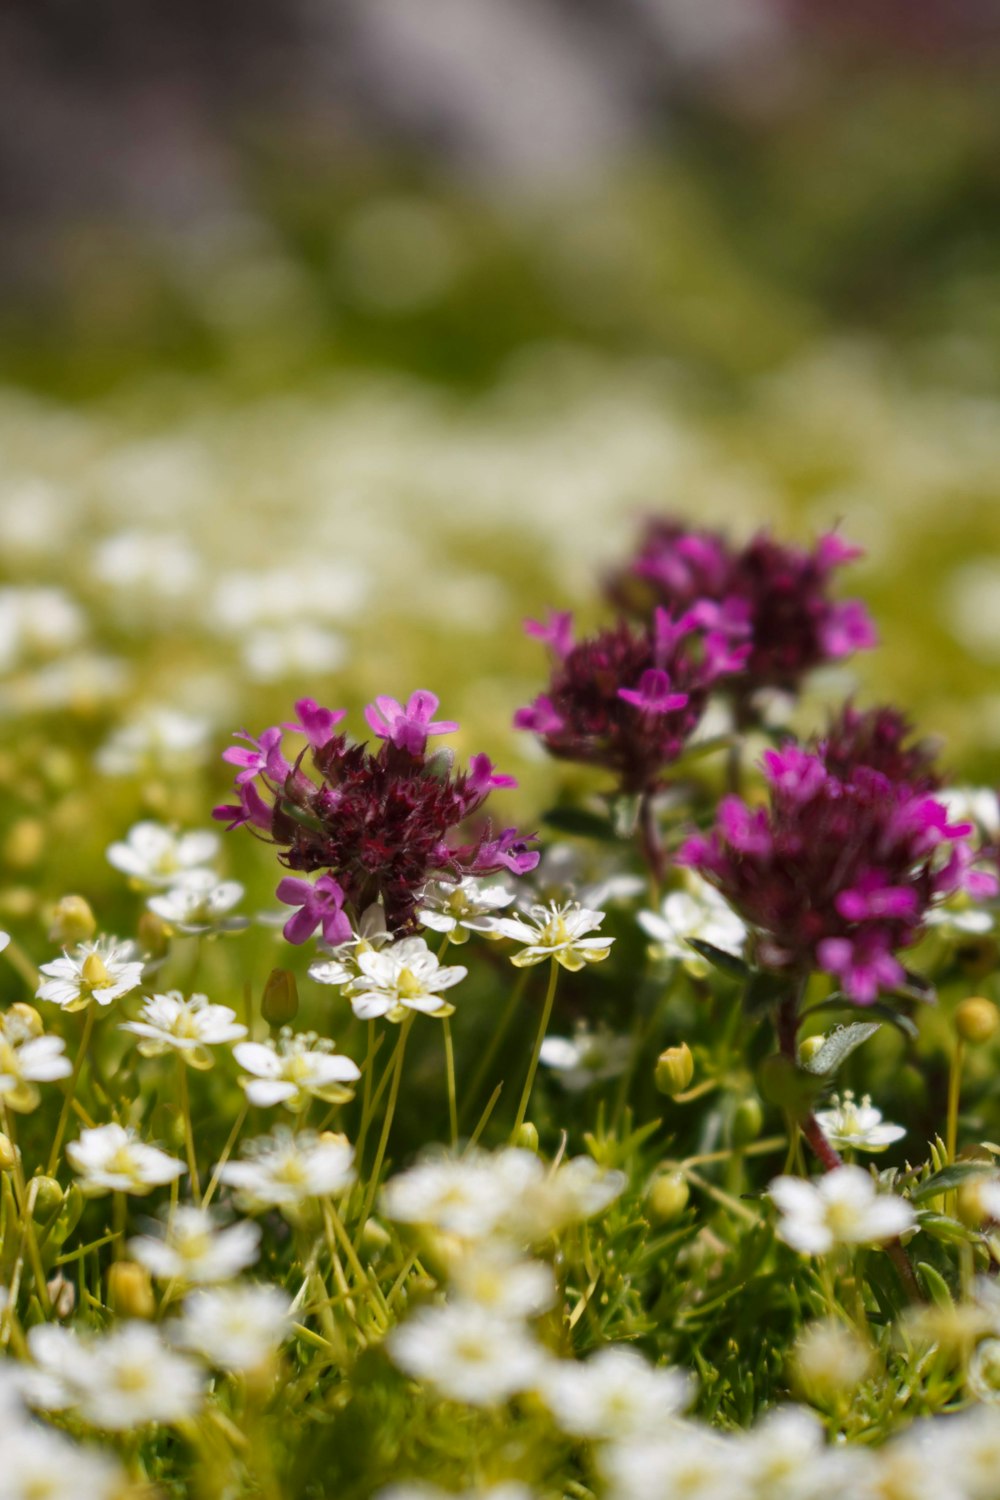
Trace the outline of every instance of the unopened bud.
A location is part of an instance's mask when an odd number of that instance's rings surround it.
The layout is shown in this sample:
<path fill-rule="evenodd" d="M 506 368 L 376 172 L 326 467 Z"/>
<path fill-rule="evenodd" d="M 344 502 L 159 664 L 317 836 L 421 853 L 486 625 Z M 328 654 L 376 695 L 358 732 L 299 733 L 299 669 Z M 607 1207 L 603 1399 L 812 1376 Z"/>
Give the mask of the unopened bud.
<path fill-rule="evenodd" d="M 17 1152 L 10 1139 L 6 1134 L 0 1132 L 0 1171 L 7 1172 L 13 1171 L 17 1161 Z"/>
<path fill-rule="evenodd" d="M 955 1014 L 955 1027 L 958 1034 L 964 1041 L 971 1043 L 984 1043 L 992 1037 L 1000 1024 L 1000 1012 L 993 1002 L 983 997 L 968 997 L 958 1004 Z"/>
<path fill-rule="evenodd" d="M 390 1247 L 392 1241 L 390 1235 L 383 1225 L 371 1217 L 366 1220 L 362 1233 L 361 1244 L 369 1255 L 377 1254 Z"/>
<path fill-rule="evenodd" d="M 690 1048 L 685 1042 L 677 1046 L 668 1048 L 658 1056 L 654 1074 L 655 1084 L 658 1091 L 670 1097 L 674 1097 L 684 1092 L 690 1086 L 694 1073 L 694 1060 Z"/>
<path fill-rule="evenodd" d="M 805 1067 L 819 1053 L 825 1043 L 826 1038 L 823 1032 L 806 1038 L 799 1044 L 798 1055 L 800 1063 Z"/>
<path fill-rule="evenodd" d="M 107 1283 L 108 1306 L 119 1316 L 149 1319 L 154 1315 L 155 1305 L 150 1275 L 146 1268 L 133 1261 L 122 1260 L 113 1263 L 108 1270 Z"/>
<path fill-rule="evenodd" d="M 270 1027 L 278 1027 L 291 1023 L 296 1017 L 299 1007 L 299 999 L 295 975 L 290 971 L 279 967 L 271 970 L 264 987 L 261 1002 L 261 1014 Z"/>
<path fill-rule="evenodd" d="M 140 948 L 147 957 L 154 959 L 164 957 L 169 950 L 171 933 L 165 922 L 154 912 L 147 910 L 140 916 L 137 926 L 137 937 Z"/>
<path fill-rule="evenodd" d="M 65 1319 L 71 1316 L 76 1304 L 76 1291 L 73 1283 L 60 1272 L 52 1277 L 47 1283 L 47 1290 L 53 1312 L 59 1319 Z"/>
<path fill-rule="evenodd" d="M 666 1225 L 678 1219 L 687 1207 L 690 1195 L 688 1184 L 680 1171 L 670 1171 L 657 1174 L 653 1179 L 647 1192 L 646 1205 L 650 1218 L 656 1225 Z"/>
<path fill-rule="evenodd" d="M 531 1121 L 525 1121 L 519 1128 L 514 1141 L 515 1145 L 530 1152 L 537 1153 L 539 1145 L 539 1138 L 536 1126 Z"/>
<path fill-rule="evenodd" d="M 732 1144 L 737 1148 L 745 1147 L 759 1137 L 763 1123 L 763 1111 L 760 1099 L 754 1093 L 743 1098 L 736 1107 L 732 1119 Z"/>
<path fill-rule="evenodd" d="M 32 1179 L 29 1189 L 34 1191 L 34 1203 L 33 1216 L 37 1221 L 44 1222 L 51 1218 L 57 1213 L 63 1202 L 63 1189 L 55 1178 L 40 1174 Z"/>
<path fill-rule="evenodd" d="M 95 916 L 87 900 L 80 895 L 66 895 L 58 902 L 53 910 L 49 934 L 49 940 L 61 946 L 70 946 L 87 941 L 93 937 L 97 928 Z"/>
<path fill-rule="evenodd" d="M 872 1372 L 874 1361 L 873 1350 L 854 1332 L 838 1322 L 831 1320 L 811 1324 L 804 1331 L 794 1347 L 791 1358 L 791 1374 L 793 1388 L 801 1399 L 822 1409 L 836 1405 L 838 1401 L 855 1393 L 857 1389 Z"/>
<path fill-rule="evenodd" d="M 91 952 L 83 961 L 81 972 L 82 978 L 86 986 L 91 989 L 106 986 L 110 983 L 110 976 L 101 956 L 96 952 Z"/>
<path fill-rule="evenodd" d="M 10 827 L 2 847 L 2 857 L 11 869 L 29 869 L 37 863 L 43 853 L 46 835 L 44 826 L 38 819 L 27 817 L 18 820 Z"/>
<path fill-rule="evenodd" d="M 7 1009 L 4 1019 L 4 1030 L 8 1040 L 16 1039 L 17 1043 L 42 1036 L 44 1028 L 41 1016 L 33 1006 L 22 1002 L 17 1002 Z"/>
<path fill-rule="evenodd" d="M 978 1229 L 991 1220 L 1000 1220 L 1000 1178 L 992 1174 L 985 1173 L 968 1177 L 958 1188 L 955 1201 L 957 1216 L 967 1228 Z"/>

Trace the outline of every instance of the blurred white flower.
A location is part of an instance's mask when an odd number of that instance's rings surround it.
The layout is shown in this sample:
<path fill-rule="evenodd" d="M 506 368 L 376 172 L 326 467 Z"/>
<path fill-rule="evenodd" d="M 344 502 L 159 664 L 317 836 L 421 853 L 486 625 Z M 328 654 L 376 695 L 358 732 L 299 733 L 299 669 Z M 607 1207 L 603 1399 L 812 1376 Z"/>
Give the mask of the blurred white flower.
<path fill-rule="evenodd" d="M 80 609 L 61 588 L 35 586 L 0 586 L 0 671 L 8 671 L 19 665 L 26 658 L 46 657 L 65 651 L 80 640 L 84 631 L 84 616 Z"/>
<path fill-rule="evenodd" d="M 236 881 L 222 880 L 211 870 L 193 869 L 163 893 L 149 897 L 147 906 L 169 926 L 186 936 L 239 931 L 248 926 L 248 919 L 226 915 L 244 896 L 244 887 Z"/>
<path fill-rule="evenodd" d="M 27 1112 L 36 1108 L 41 1098 L 37 1083 L 54 1081 L 72 1074 L 72 1064 L 65 1054 L 65 1041 L 59 1036 L 32 1035 L 19 1026 L 15 1008 L 0 1016 L 0 1104 L 17 1112 Z"/>
<path fill-rule="evenodd" d="M 613 1500 L 664 1500 L 668 1497 L 682 1497 L 686 1500 L 732 1500 L 747 1493 L 743 1470 L 741 1445 L 736 1437 L 723 1437 L 702 1425 L 674 1423 L 668 1435 L 632 1439 L 610 1445 L 601 1453 L 601 1469 L 607 1481 L 606 1494 Z"/>
<path fill-rule="evenodd" d="M 690 1404 L 693 1392 L 690 1377 L 676 1369 L 652 1367 L 636 1350 L 623 1344 L 602 1349 L 583 1362 L 563 1359 L 550 1365 L 542 1378 L 541 1393 L 562 1431 L 594 1440 L 625 1440 L 637 1437 L 656 1437 Z"/>
<path fill-rule="evenodd" d="M 247 1035 L 247 1027 L 236 1020 L 236 1012 L 227 1006 L 209 1003 L 205 994 L 194 994 L 187 998 L 175 989 L 164 994 L 154 994 L 145 1000 L 137 1021 L 122 1023 L 120 1029 L 139 1036 L 138 1050 L 144 1057 L 155 1057 L 170 1051 L 178 1052 L 190 1066 L 202 1069 L 210 1067 L 213 1060 L 208 1048 L 236 1041 Z"/>
<path fill-rule="evenodd" d="M 205 763 L 209 747 L 210 725 L 205 721 L 166 707 L 151 707 L 136 718 L 118 727 L 98 751 L 95 759 L 98 769 L 106 776 L 159 775 L 175 777 Z"/>
<path fill-rule="evenodd" d="M 501 1242 L 494 1242 L 459 1256 L 452 1269 L 451 1284 L 458 1298 L 469 1301 L 499 1317 L 516 1319 L 534 1318 L 554 1305 L 557 1295 L 555 1278 L 550 1266 L 540 1261 L 524 1260 Z"/>
<path fill-rule="evenodd" d="M 989 787 L 955 786 L 937 790 L 934 794 L 935 800 L 944 804 L 948 811 L 950 822 L 971 822 L 976 826 L 981 839 L 1000 840 L 1000 800 L 996 791 Z"/>
<path fill-rule="evenodd" d="M 253 1077 L 239 1080 L 251 1104 L 266 1107 L 280 1103 L 296 1114 L 307 1108 L 314 1096 L 328 1103 L 341 1103 L 353 1097 L 354 1091 L 351 1085 L 360 1078 L 360 1069 L 349 1057 L 334 1054 L 334 1043 L 313 1033 L 294 1034 L 289 1028 L 282 1028 L 277 1041 L 269 1039 L 266 1043 L 242 1042 L 233 1048 L 237 1064 Z"/>
<path fill-rule="evenodd" d="M 539 1061 L 553 1070 L 559 1083 L 570 1092 L 582 1091 L 598 1082 L 620 1076 L 627 1068 L 633 1049 L 632 1037 L 613 1033 L 603 1027 L 592 1031 L 584 1021 L 576 1025 L 572 1038 L 549 1035 L 543 1040 Z"/>
<path fill-rule="evenodd" d="M 421 1308 L 388 1336 L 387 1343 L 392 1358 L 406 1373 L 427 1382 L 445 1396 L 468 1405 L 492 1405 L 537 1385 L 548 1357 L 539 1345 L 517 1323 L 467 1301 L 443 1306 Z"/>
<path fill-rule="evenodd" d="M 147 610 L 152 605 L 186 600 L 199 580 L 200 560 L 184 534 L 136 528 L 121 531 L 102 539 L 95 547 L 91 562 L 94 577 L 110 591 L 134 598 L 140 595 Z"/>
<path fill-rule="evenodd" d="M 142 1195 L 183 1175 L 187 1169 L 181 1162 L 155 1147 L 144 1143 L 134 1130 L 113 1122 L 83 1130 L 78 1139 L 67 1144 L 65 1151 L 70 1164 L 80 1177 L 82 1191 L 90 1197 L 114 1191 Z"/>
<path fill-rule="evenodd" d="M 51 1427 L 25 1422 L 15 1429 L 4 1431 L 2 1492 L 6 1500 L 111 1500 L 118 1500 L 125 1491 L 125 1475 L 114 1456 L 72 1441 Z"/>
<path fill-rule="evenodd" d="M 882 1151 L 905 1136 L 906 1128 L 883 1121 L 881 1112 L 871 1104 L 870 1096 L 864 1095 L 859 1105 L 852 1091 L 846 1090 L 841 1097 L 833 1095 L 833 1109 L 816 1112 L 816 1118 L 829 1142 L 836 1148 L 858 1149 L 874 1153 Z"/>
<path fill-rule="evenodd" d="M 261 1283 L 238 1283 L 231 1286 L 196 1291 L 185 1297 L 181 1320 L 169 1326 L 169 1336 L 175 1344 L 197 1354 L 219 1369 L 234 1372 L 250 1372 L 272 1357 L 288 1333 L 290 1326 L 291 1298 L 277 1286 Z"/>
<path fill-rule="evenodd" d="M 678 961 L 693 975 L 704 976 L 711 965 L 689 944 L 692 937 L 736 956 L 742 955 L 748 931 L 742 921 L 713 887 L 696 875 L 688 874 L 687 889 L 670 891 L 664 898 L 659 912 L 642 911 L 637 914 L 637 920 L 652 942 L 653 957 Z"/>
<path fill-rule="evenodd" d="M 401 1021 L 410 1010 L 439 1017 L 453 1014 L 454 1007 L 442 998 L 441 991 L 452 987 L 466 977 L 468 970 L 461 966 L 442 966 L 423 938 L 411 936 L 383 948 L 357 952 L 355 961 L 360 975 L 348 985 L 347 990 L 355 1015 L 362 1019 L 385 1017 L 391 1021 Z"/>
<path fill-rule="evenodd" d="M 793 1248 L 805 1254 L 824 1254 L 839 1244 L 876 1244 L 897 1237 L 914 1224 L 916 1218 L 912 1207 L 901 1198 L 890 1194 L 879 1194 L 870 1174 L 858 1167 L 848 1165 L 837 1168 L 815 1181 L 785 1176 L 774 1179 L 767 1190 L 781 1213 L 778 1235 Z"/>
<path fill-rule="evenodd" d="M 284 1127 L 278 1127 L 272 1134 L 246 1142 L 243 1161 L 226 1163 L 219 1172 L 220 1180 L 236 1189 L 241 1202 L 254 1209 L 293 1206 L 309 1198 L 339 1194 L 354 1182 L 353 1150 L 345 1138 L 304 1131 L 294 1134 Z"/>
<path fill-rule="evenodd" d="M 124 841 L 112 843 L 106 851 L 108 862 L 128 876 L 139 888 L 158 889 L 175 884 L 179 876 L 211 865 L 219 853 L 220 838 L 212 831 L 197 831 L 181 834 L 154 821 L 143 821 L 131 827 Z"/>
<path fill-rule="evenodd" d="M 40 973 L 46 977 L 36 992 L 36 998 L 49 1001 L 68 1011 L 82 1010 L 93 1002 L 105 1007 L 142 984 L 143 963 L 134 958 L 135 950 L 134 944 L 107 937 L 78 944 L 70 953 L 40 966 Z"/>
<path fill-rule="evenodd" d="M 332 673 L 342 667 L 347 658 L 347 648 L 342 636 L 330 630 L 309 622 L 290 622 L 280 628 L 260 628 L 252 630 L 241 640 L 241 658 L 248 675 L 256 681 L 269 682 L 290 678 L 307 679 L 312 676 Z"/>
<path fill-rule="evenodd" d="M 495 930 L 500 935 L 528 945 L 510 959 L 516 967 L 530 966 L 552 958 L 569 971 L 576 972 L 588 963 L 601 961 L 607 957 L 614 939 L 609 936 L 588 936 L 603 921 L 606 913 L 579 906 L 575 901 L 560 905 L 554 902 L 547 906 L 533 905 L 526 914 L 530 920 L 514 917 L 497 919 Z"/>
<path fill-rule="evenodd" d="M 209 1212 L 191 1205 L 178 1205 L 167 1218 L 162 1237 L 138 1236 L 129 1241 L 129 1254 L 159 1280 L 176 1280 L 188 1284 L 223 1282 L 232 1279 L 257 1259 L 261 1236 L 257 1223 L 242 1220 L 221 1228 Z"/>
<path fill-rule="evenodd" d="M 514 900 L 514 893 L 501 885 L 487 883 L 469 875 L 456 882 L 438 878 L 430 881 L 423 891 L 416 914 L 417 919 L 422 925 L 435 931 L 449 934 L 452 944 L 464 944 L 472 931 L 490 936 L 497 931 L 496 914 Z"/>
<path fill-rule="evenodd" d="M 64 1326 L 40 1324 L 30 1330 L 27 1343 L 34 1364 L 25 1368 L 25 1399 L 42 1410 L 74 1410 L 83 1421 L 108 1430 L 121 1431 L 155 1422 L 167 1424 L 183 1420 L 196 1412 L 203 1395 L 202 1377 L 193 1362 L 167 1348 L 155 1326 L 136 1321 L 121 1323 L 107 1333 L 80 1336 Z"/>

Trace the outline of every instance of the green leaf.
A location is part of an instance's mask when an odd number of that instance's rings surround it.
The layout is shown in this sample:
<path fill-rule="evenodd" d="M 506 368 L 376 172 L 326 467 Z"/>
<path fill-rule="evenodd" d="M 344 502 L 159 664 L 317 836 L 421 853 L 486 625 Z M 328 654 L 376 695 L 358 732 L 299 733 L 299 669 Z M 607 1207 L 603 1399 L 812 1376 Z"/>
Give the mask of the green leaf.
<path fill-rule="evenodd" d="M 926 1291 L 933 1301 L 939 1306 L 947 1310 L 953 1310 L 954 1304 L 950 1290 L 940 1273 L 931 1265 L 923 1261 L 917 1263 L 917 1268 Z"/>
<path fill-rule="evenodd" d="M 922 1232 L 939 1241 L 948 1244 L 976 1242 L 980 1237 L 977 1232 L 969 1229 L 959 1221 L 946 1215 L 939 1214 L 927 1209 L 920 1209 L 918 1213 L 918 1222 Z"/>
<path fill-rule="evenodd" d="M 754 972 L 744 960 L 703 940 L 688 938 L 687 943 L 716 968 L 741 979 L 746 980 Z"/>
<path fill-rule="evenodd" d="M 847 1009 L 854 1011 L 863 1010 L 866 1015 L 876 1016 L 893 1025 L 911 1039 L 915 1039 L 918 1034 L 917 1027 L 910 1017 L 896 1010 L 885 1002 L 877 1001 L 862 1007 L 842 992 L 837 992 L 826 999 L 809 1007 L 802 1013 L 803 1017 L 831 1011 Z"/>
<path fill-rule="evenodd" d="M 957 1188 L 969 1178 L 985 1175 L 993 1175 L 993 1170 L 990 1164 L 981 1162 L 956 1162 L 933 1174 L 909 1193 L 910 1199 L 912 1203 L 919 1203 Z"/>
<path fill-rule="evenodd" d="M 808 1072 L 823 1076 L 833 1074 L 848 1056 L 881 1028 L 881 1021 L 852 1023 L 838 1028 L 827 1037 L 818 1052 L 803 1065 Z"/>
<path fill-rule="evenodd" d="M 605 842 L 614 842 L 618 839 L 608 817 L 585 809 L 566 806 L 552 808 L 542 814 L 542 822 L 558 832 L 575 836 L 595 839 Z"/>

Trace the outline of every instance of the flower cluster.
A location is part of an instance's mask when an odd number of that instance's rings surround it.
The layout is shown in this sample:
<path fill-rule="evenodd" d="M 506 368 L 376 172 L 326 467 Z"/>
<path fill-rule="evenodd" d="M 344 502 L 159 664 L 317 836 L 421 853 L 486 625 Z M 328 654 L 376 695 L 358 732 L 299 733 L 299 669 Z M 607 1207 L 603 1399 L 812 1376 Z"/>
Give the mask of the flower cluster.
<path fill-rule="evenodd" d="M 994 876 L 971 869 L 970 824 L 949 824 L 946 808 L 934 799 L 862 763 L 852 766 L 840 761 L 840 774 L 829 766 L 821 747 L 814 753 L 790 745 L 764 754 L 763 767 L 769 790 L 769 806 L 754 809 L 735 796 L 723 798 L 713 830 L 687 840 L 678 858 L 714 883 L 739 914 L 759 932 L 757 954 L 764 966 L 803 975 L 816 967 L 836 976 L 849 998 L 864 1005 L 905 980 L 895 952 L 914 943 L 931 904 L 964 887 L 977 896 L 996 892 Z"/>
<path fill-rule="evenodd" d="M 836 569 L 862 555 L 833 532 L 822 536 L 811 551 L 778 542 L 762 531 L 739 549 L 720 533 L 687 529 L 673 520 L 654 518 L 648 522 L 636 555 L 609 583 L 610 597 L 631 612 L 647 619 L 657 605 L 676 613 L 688 610 L 696 619 L 749 648 L 738 676 L 725 685 L 745 718 L 753 695 L 763 687 L 797 693 L 808 671 L 876 644 L 875 630 L 864 606 L 857 600 L 833 601 L 829 586 Z"/>
<path fill-rule="evenodd" d="M 314 884 L 290 877 L 278 886 L 279 899 L 300 908 L 284 928 L 289 941 L 302 942 L 319 926 L 328 944 L 350 938 L 344 903 L 360 912 L 376 901 L 382 902 L 389 927 L 395 931 L 413 928 L 418 900 L 432 877 L 450 881 L 505 870 L 518 875 L 533 869 L 538 857 L 513 827 L 496 833 L 487 821 L 467 842 L 453 842 L 454 831 L 480 813 L 493 788 L 514 786 L 513 778 L 496 773 L 487 755 L 474 755 L 467 770 L 455 771 L 449 753 L 427 754 L 428 737 L 457 729 L 453 722 L 433 719 L 438 700 L 432 693 L 417 691 L 405 705 L 381 696 L 366 710 L 367 721 L 382 745 L 374 752 L 365 743 L 351 744 L 337 728 L 345 713 L 322 708 L 309 698 L 296 701 L 296 722 L 266 729 L 257 739 L 243 735 L 248 744 L 226 750 L 224 758 L 237 767 L 237 803 L 217 808 L 213 816 L 233 827 L 248 823 L 280 848 L 282 862 L 295 872 L 325 872 Z M 283 752 L 283 729 L 305 736 L 307 747 L 291 762 Z M 303 768 L 308 756 L 314 778 Z"/>
<path fill-rule="evenodd" d="M 553 653 L 550 688 L 514 715 L 514 726 L 537 733 L 550 755 L 603 767 L 613 772 L 625 792 L 650 792 L 660 784 L 664 768 L 679 757 L 702 717 L 711 690 L 721 678 L 742 668 L 749 647 L 729 640 L 719 629 L 703 629 L 692 611 L 673 619 L 666 609 L 656 608 L 649 628 L 633 629 L 624 620 L 574 644 L 571 615 L 555 613 L 547 626 L 529 620 L 527 632 L 545 641 Z"/>

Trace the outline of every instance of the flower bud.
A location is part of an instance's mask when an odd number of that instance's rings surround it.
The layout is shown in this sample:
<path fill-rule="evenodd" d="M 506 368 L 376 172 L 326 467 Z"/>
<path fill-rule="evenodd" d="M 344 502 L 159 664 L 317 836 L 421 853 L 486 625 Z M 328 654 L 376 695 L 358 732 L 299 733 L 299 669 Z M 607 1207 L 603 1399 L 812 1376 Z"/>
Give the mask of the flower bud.
<path fill-rule="evenodd" d="M 69 1318 L 75 1309 L 76 1299 L 76 1293 L 74 1283 L 65 1277 L 61 1272 L 57 1272 L 47 1283 L 47 1289 L 52 1309 L 56 1317 L 63 1319 Z"/>
<path fill-rule="evenodd" d="M 295 975 L 290 971 L 279 967 L 271 970 L 264 987 L 261 1002 L 261 1014 L 270 1027 L 279 1027 L 290 1023 L 296 1017 L 299 1007 L 299 999 Z"/>
<path fill-rule="evenodd" d="M 139 945 L 144 954 L 150 958 L 155 959 L 164 957 L 169 950 L 171 933 L 166 923 L 154 912 L 147 910 L 142 913 L 137 924 L 137 937 Z"/>
<path fill-rule="evenodd" d="M 63 1189 L 55 1178 L 45 1175 L 40 1175 L 31 1179 L 29 1190 L 34 1189 L 34 1200 L 33 1219 L 42 1222 L 51 1218 L 57 1213 L 63 1202 Z"/>
<path fill-rule="evenodd" d="M 668 1171 L 655 1174 L 648 1190 L 646 1198 L 646 1208 L 652 1222 L 657 1225 L 665 1225 L 673 1222 L 681 1216 L 688 1204 L 690 1192 L 687 1182 L 679 1171 Z"/>
<path fill-rule="evenodd" d="M 516 1146 L 537 1154 L 539 1144 L 539 1138 L 536 1126 L 531 1121 L 525 1121 L 520 1127 L 514 1141 Z"/>
<path fill-rule="evenodd" d="M 373 1256 L 389 1248 L 392 1242 L 390 1235 L 383 1225 L 375 1219 L 370 1217 L 366 1221 L 362 1232 L 361 1241 L 362 1246 L 369 1256 Z"/>
<path fill-rule="evenodd" d="M 151 1318 L 156 1310 L 150 1275 L 146 1268 L 133 1261 L 122 1260 L 113 1263 L 108 1270 L 107 1283 L 108 1306 L 119 1316 L 147 1319 Z"/>
<path fill-rule="evenodd" d="M 801 1065 L 806 1066 L 821 1050 L 826 1040 L 825 1034 L 821 1033 L 803 1039 L 798 1048 L 798 1057 Z"/>
<path fill-rule="evenodd" d="M 81 970 L 82 979 L 88 988 L 93 989 L 110 984 L 110 976 L 102 958 L 97 952 L 90 952 L 84 960 Z"/>
<path fill-rule="evenodd" d="M 995 1174 L 986 1172 L 966 1178 L 958 1188 L 955 1200 L 957 1216 L 968 1229 L 981 1229 L 988 1221 L 1000 1219 L 1000 1181 Z"/>
<path fill-rule="evenodd" d="M 0 1171 L 5 1172 L 13 1171 L 17 1161 L 17 1152 L 10 1139 L 6 1134 L 0 1133 Z"/>
<path fill-rule="evenodd" d="M 92 910 L 86 899 L 78 895 L 66 895 L 54 907 L 48 936 L 51 942 L 67 947 L 92 939 L 97 929 L 97 924 Z"/>
<path fill-rule="evenodd" d="M 831 1320 L 810 1324 L 800 1336 L 791 1355 L 791 1377 L 793 1389 L 800 1398 L 821 1409 L 836 1405 L 838 1401 L 854 1394 L 859 1386 L 872 1372 L 874 1361 L 873 1350 L 857 1334 L 839 1322 Z"/>
<path fill-rule="evenodd" d="M 694 1072 L 694 1060 L 689 1046 L 684 1042 L 677 1046 L 667 1048 L 658 1057 L 654 1075 L 655 1085 L 659 1092 L 670 1097 L 675 1097 L 685 1091 L 691 1083 Z"/>
<path fill-rule="evenodd" d="M 763 1111 L 760 1099 L 753 1093 L 741 1099 L 733 1113 L 731 1133 L 733 1147 L 740 1148 L 748 1145 L 759 1137 L 763 1123 Z"/>
<path fill-rule="evenodd" d="M 16 1002 L 7 1011 L 5 1017 L 5 1030 L 9 1041 L 13 1033 L 21 1039 L 25 1040 L 37 1038 L 42 1035 L 44 1028 L 41 1016 L 33 1006 L 22 1002 Z"/>
<path fill-rule="evenodd" d="M 44 850 L 46 834 L 44 825 L 36 818 L 26 817 L 13 822 L 2 845 L 2 858 L 11 869 L 28 869 L 37 864 Z"/>
<path fill-rule="evenodd" d="M 994 1035 L 1000 1022 L 1000 1012 L 993 1002 L 983 997 L 968 997 L 958 1004 L 955 1014 L 955 1029 L 962 1040 L 971 1043 L 984 1043 Z"/>

